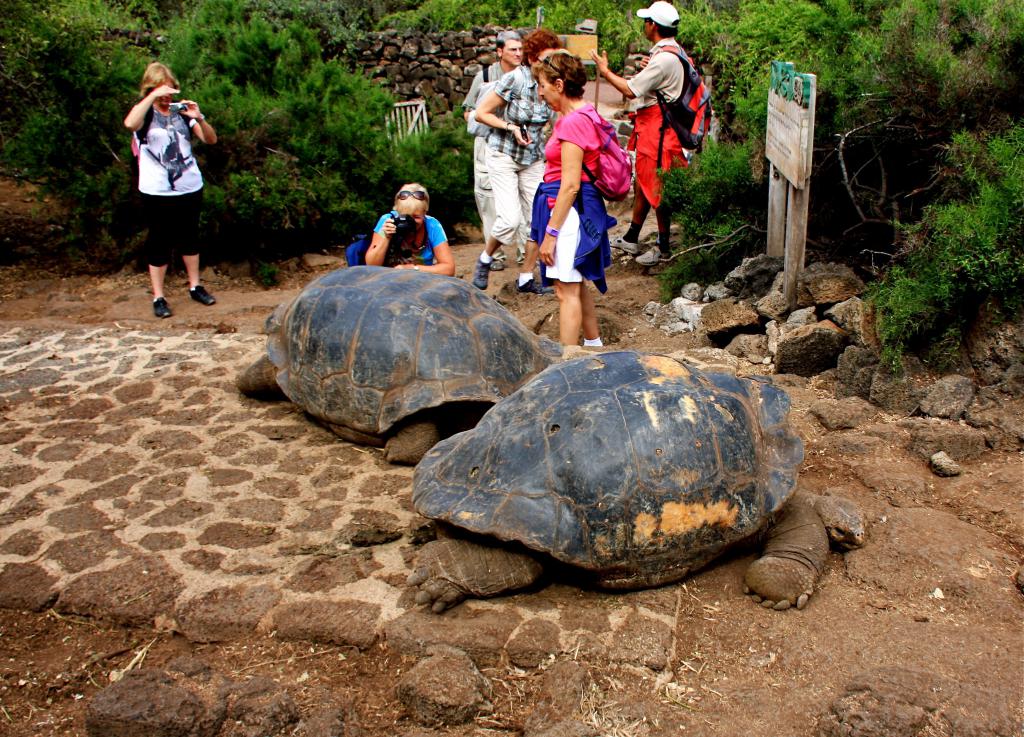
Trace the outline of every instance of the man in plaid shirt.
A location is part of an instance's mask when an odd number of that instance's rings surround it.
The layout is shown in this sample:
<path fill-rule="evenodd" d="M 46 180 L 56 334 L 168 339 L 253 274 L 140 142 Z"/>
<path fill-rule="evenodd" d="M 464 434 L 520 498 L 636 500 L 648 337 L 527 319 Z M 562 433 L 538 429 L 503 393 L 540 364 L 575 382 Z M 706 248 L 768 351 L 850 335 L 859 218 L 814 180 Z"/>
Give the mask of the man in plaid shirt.
<path fill-rule="evenodd" d="M 476 107 L 476 120 L 493 128 L 487 138 L 486 164 L 490 177 L 495 206 L 495 221 L 474 272 L 473 284 L 481 289 L 487 288 L 492 255 L 503 244 L 511 243 L 522 224 L 529 228 L 534 194 L 543 177 L 545 163 L 543 130 L 553 113 L 538 93 L 538 87 L 529 66 L 561 46 L 558 36 L 546 29 L 536 29 L 523 39 L 523 50 L 527 64 L 505 75 Z M 537 263 L 538 247 L 536 241 L 526 240 L 526 255 L 516 287 L 520 293 L 551 294 L 553 290 L 541 286 L 532 273 Z"/>

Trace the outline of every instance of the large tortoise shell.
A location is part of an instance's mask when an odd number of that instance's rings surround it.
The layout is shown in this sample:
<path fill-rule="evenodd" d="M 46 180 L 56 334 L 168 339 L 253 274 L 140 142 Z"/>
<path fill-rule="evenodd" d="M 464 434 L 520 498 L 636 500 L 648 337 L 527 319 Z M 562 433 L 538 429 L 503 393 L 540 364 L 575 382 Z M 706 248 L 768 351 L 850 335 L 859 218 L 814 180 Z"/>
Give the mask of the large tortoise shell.
<path fill-rule="evenodd" d="M 452 402 L 494 402 L 509 394 L 549 364 L 560 350 L 553 343 L 539 340 L 499 304 L 479 290 L 458 279 L 408 270 L 362 266 L 334 271 L 310 283 L 291 303 L 281 306 L 268 320 L 268 355 L 277 370 L 277 382 L 287 397 L 318 419 L 375 436 L 383 435 L 396 423 L 419 411 Z"/>
<path fill-rule="evenodd" d="M 415 471 L 413 501 L 419 513 L 477 533 L 519 543 L 594 573 L 605 587 L 625 587 L 682 576 L 711 560 L 729 545 L 756 534 L 792 494 L 803 453 L 801 441 L 785 426 L 790 403 L 786 394 L 769 383 L 698 371 L 668 357 L 630 352 L 609 352 L 552 365 L 515 393 L 493 406 L 475 428 L 438 443 L 422 460 Z"/>

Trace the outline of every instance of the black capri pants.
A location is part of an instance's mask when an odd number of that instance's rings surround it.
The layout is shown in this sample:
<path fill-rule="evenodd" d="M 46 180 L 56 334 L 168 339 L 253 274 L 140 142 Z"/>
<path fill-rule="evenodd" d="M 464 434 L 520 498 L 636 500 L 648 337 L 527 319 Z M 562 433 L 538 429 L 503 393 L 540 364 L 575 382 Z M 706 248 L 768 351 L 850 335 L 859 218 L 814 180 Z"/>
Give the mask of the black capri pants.
<path fill-rule="evenodd" d="M 200 213 L 202 202 L 202 189 L 189 194 L 161 196 L 142 194 L 143 212 L 148 229 L 148 235 L 145 246 L 147 262 L 150 266 L 159 267 L 166 266 L 170 263 L 172 251 L 176 246 L 183 257 L 199 255 L 198 234 Z"/>

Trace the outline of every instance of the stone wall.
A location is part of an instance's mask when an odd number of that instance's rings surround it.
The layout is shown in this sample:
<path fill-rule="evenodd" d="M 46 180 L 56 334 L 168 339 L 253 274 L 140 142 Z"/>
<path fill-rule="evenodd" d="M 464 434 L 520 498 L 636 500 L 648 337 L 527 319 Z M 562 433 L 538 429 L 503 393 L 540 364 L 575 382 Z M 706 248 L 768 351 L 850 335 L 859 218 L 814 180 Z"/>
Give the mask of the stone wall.
<path fill-rule="evenodd" d="M 390 30 L 368 34 L 353 46 L 355 65 L 367 76 L 377 80 L 400 101 L 422 98 L 426 101 L 429 114 L 433 116 L 459 109 L 477 72 L 485 65 L 496 62 L 495 46 L 496 34 L 504 28 L 490 27 L 474 27 L 468 31 L 451 31 L 431 33 Z"/>

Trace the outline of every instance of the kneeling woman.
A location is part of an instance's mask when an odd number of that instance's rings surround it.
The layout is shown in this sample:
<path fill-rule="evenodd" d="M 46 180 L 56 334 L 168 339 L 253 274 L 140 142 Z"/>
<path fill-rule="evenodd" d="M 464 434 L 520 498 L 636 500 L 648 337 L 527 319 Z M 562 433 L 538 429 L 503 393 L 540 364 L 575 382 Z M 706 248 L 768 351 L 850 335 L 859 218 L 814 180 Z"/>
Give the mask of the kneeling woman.
<path fill-rule="evenodd" d="M 367 265 L 386 266 L 452 276 L 455 272 L 454 259 L 443 228 L 438 220 L 426 214 L 429 208 L 429 194 L 423 186 L 417 183 L 409 183 L 401 187 L 394 200 L 394 209 L 380 218 L 376 226 L 365 259 Z"/>
<path fill-rule="evenodd" d="M 560 342 L 564 345 L 578 345 L 581 327 L 585 346 L 601 346 L 593 296 L 584 281 L 590 281 L 603 294 L 607 289 L 603 270 L 612 263 L 607 231 L 617 221 L 607 215 L 603 198 L 584 170 L 597 171 L 599 152 L 603 144 L 602 134 L 597 125 L 601 119 L 593 106 L 582 99 L 586 76 L 581 59 L 565 51 L 556 51 L 531 67 L 538 81 L 540 97 L 559 115 L 545 149 L 547 161 L 542 185 L 538 188 L 533 207 L 532 237 L 539 242 L 543 279 L 554 281 L 559 307 Z"/>

